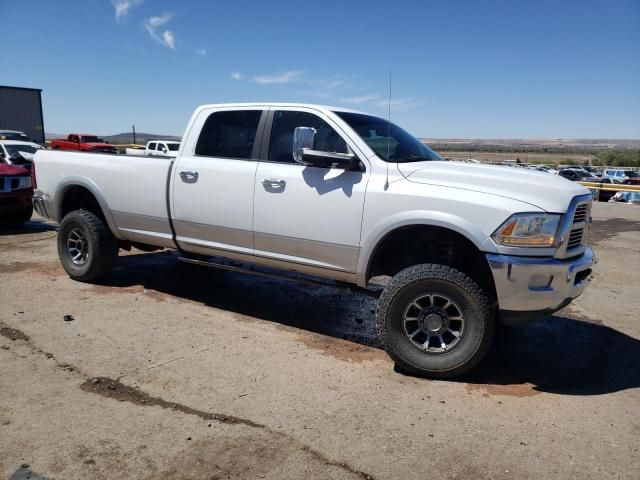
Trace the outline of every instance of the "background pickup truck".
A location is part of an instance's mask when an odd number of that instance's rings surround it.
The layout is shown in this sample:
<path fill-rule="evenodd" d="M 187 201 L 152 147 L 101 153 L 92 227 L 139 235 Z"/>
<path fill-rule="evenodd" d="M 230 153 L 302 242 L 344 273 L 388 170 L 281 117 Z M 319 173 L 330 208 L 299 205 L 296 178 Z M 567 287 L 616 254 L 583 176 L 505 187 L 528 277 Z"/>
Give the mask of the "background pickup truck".
<path fill-rule="evenodd" d="M 55 139 L 51 141 L 51 148 L 55 150 L 63 150 L 102 153 L 109 153 L 116 154 L 117 150 L 116 147 L 106 142 L 100 137 L 90 134 L 77 134 L 73 133 L 68 135 L 67 139 Z"/>
<path fill-rule="evenodd" d="M 37 188 L 34 203 L 39 213 L 60 223 L 58 250 L 63 267 L 73 279 L 90 282 L 108 274 L 117 259 L 119 248 L 170 248 L 179 251 L 181 261 L 220 268 L 250 268 L 252 273 L 275 274 L 313 281 L 370 288 L 377 279 L 384 283 L 375 318 L 381 343 L 401 369 L 428 377 L 453 377 L 473 367 L 488 350 L 496 321 L 516 323 L 547 315 L 563 307 L 582 292 L 594 262 L 592 251 L 585 243 L 592 198 L 588 189 L 555 175 L 512 168 L 448 162 L 405 131 L 383 119 L 350 110 L 302 104 L 267 104 L 203 105 L 192 114 L 177 159 L 64 153 L 44 150 L 35 155 Z"/>
<path fill-rule="evenodd" d="M 126 148 L 126 155 L 143 156 L 176 157 L 180 146 L 180 142 L 167 140 L 148 141 L 145 148 Z"/>

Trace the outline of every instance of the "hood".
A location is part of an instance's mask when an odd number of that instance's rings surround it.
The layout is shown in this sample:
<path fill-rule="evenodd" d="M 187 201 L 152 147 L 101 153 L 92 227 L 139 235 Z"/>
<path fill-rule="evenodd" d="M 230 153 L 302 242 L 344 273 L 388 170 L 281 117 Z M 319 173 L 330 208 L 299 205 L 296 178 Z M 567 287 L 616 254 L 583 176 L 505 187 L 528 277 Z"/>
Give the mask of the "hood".
<path fill-rule="evenodd" d="M 11 165 L 3 163 L 0 163 L 0 175 L 10 176 L 15 175 L 29 175 L 29 172 L 25 168 L 18 166 Z"/>
<path fill-rule="evenodd" d="M 565 212 L 571 200 L 578 195 L 591 194 L 587 188 L 556 175 L 543 172 L 531 171 L 524 168 L 465 163 L 449 161 L 428 161 L 426 162 L 398 163 L 398 168 L 404 177 L 411 182 L 436 185 L 480 192 L 491 194 L 527 203 L 548 212 Z"/>

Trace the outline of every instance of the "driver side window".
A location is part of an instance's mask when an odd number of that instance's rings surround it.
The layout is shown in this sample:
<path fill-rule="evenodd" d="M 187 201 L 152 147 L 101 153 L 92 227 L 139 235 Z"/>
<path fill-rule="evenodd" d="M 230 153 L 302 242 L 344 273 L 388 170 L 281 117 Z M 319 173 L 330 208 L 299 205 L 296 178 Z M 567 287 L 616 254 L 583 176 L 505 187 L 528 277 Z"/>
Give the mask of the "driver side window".
<path fill-rule="evenodd" d="M 313 114 L 305 112 L 289 111 L 276 111 L 274 115 L 273 124 L 271 131 L 268 160 L 273 162 L 286 163 L 295 163 L 293 156 L 293 135 L 296 127 L 311 127 L 316 129 L 316 133 L 314 149 L 319 151 L 341 153 L 349 153 L 349 150 L 345 142 L 339 134 L 327 123 L 319 117 Z"/>

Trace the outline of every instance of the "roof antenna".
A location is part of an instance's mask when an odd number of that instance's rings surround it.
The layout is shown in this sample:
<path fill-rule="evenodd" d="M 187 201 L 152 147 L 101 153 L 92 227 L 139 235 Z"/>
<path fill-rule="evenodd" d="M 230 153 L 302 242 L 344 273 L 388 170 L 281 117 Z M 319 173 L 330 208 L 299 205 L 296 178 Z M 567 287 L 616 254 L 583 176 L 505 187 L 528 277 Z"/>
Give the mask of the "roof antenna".
<path fill-rule="evenodd" d="M 391 118 L 391 106 L 392 84 L 392 72 L 390 69 L 389 74 L 389 90 L 388 113 L 388 122 L 387 145 L 386 172 L 386 177 L 384 187 L 385 192 L 389 187 L 389 172 L 390 150 L 390 140 Z"/>

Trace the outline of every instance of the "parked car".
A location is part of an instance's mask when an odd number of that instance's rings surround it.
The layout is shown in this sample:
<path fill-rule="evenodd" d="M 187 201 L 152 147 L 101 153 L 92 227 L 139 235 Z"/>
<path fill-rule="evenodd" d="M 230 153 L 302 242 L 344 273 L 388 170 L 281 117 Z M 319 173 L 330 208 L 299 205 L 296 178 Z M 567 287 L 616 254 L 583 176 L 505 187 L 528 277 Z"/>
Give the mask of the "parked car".
<path fill-rule="evenodd" d="M 33 211 L 32 203 L 33 193 L 31 178 L 28 171 L 23 167 L 0 162 L 0 225 L 5 226 L 15 226 L 23 223 L 27 221 L 31 218 Z"/>
<path fill-rule="evenodd" d="M 104 141 L 101 137 L 91 134 L 82 134 L 72 133 L 65 139 L 55 139 L 51 141 L 51 148 L 55 150 L 65 150 L 100 153 L 117 153 L 117 148 L 114 146 Z"/>
<path fill-rule="evenodd" d="M 21 131 L 13 130 L 0 129 L 0 140 L 13 140 L 27 142 L 33 142 L 25 133 Z"/>
<path fill-rule="evenodd" d="M 572 181 L 591 182 L 597 182 L 600 178 L 592 176 L 584 171 L 580 169 L 572 168 L 566 168 L 559 171 L 558 175 Z"/>
<path fill-rule="evenodd" d="M 157 140 L 153 141 L 149 141 L 144 149 L 138 148 L 126 148 L 126 155 L 147 156 L 172 157 L 172 158 L 176 157 L 180 146 L 180 142 L 168 140 Z"/>
<path fill-rule="evenodd" d="M 616 185 L 620 185 L 624 182 L 618 179 L 605 177 L 600 177 L 593 183 L 598 183 L 602 187 L 608 188 L 612 188 Z M 600 201 L 604 202 L 608 201 L 616 194 L 616 190 L 600 190 L 596 197 Z"/>
<path fill-rule="evenodd" d="M 593 176 L 597 176 L 598 177 L 602 176 L 602 171 L 596 167 L 586 165 L 588 166 L 582 166 L 582 167 L 585 171 Z"/>
<path fill-rule="evenodd" d="M 546 165 L 540 165 L 532 164 L 534 165 L 529 165 L 527 168 L 534 170 L 552 174 L 557 174 L 558 172 L 559 171 Z"/>
<path fill-rule="evenodd" d="M 28 142 L 11 140 L 0 140 L 0 161 L 12 165 L 18 165 L 30 169 L 32 164 L 33 158 L 36 151 L 44 148 L 37 144 L 32 142 Z"/>
<path fill-rule="evenodd" d="M 616 193 L 608 202 L 621 202 L 631 204 L 640 205 L 640 192 L 621 191 Z"/>
<path fill-rule="evenodd" d="M 640 177 L 632 177 L 634 178 L 629 178 L 625 179 L 622 183 L 626 185 L 640 185 Z"/>
<path fill-rule="evenodd" d="M 610 178 L 615 178 L 623 180 L 630 178 L 638 178 L 639 176 L 638 172 L 632 170 L 626 169 L 614 168 L 605 169 L 603 176 Z"/>
<path fill-rule="evenodd" d="M 495 322 L 519 323 L 550 315 L 582 294 L 595 259 L 586 242 L 592 197 L 588 189 L 551 175 L 519 169 L 446 161 L 409 133 L 381 118 L 349 110 L 304 104 L 245 104 L 206 105 L 196 109 L 186 129 L 178 158 L 152 161 L 140 157 L 39 151 L 35 159 L 38 186 L 34 203 L 39 213 L 61 224 L 57 239 L 61 263 L 71 278 L 89 283 L 107 275 L 115 264 L 119 248 L 177 249 L 183 262 L 216 268 L 249 269 L 253 274 L 280 275 L 289 279 L 368 288 L 372 278 L 391 277 L 379 299 L 376 321 L 381 343 L 400 368 L 415 374 L 440 378 L 458 376 L 478 363 L 489 347 Z M 252 267 L 231 266 L 215 261 L 215 256 L 240 261 Z"/>

